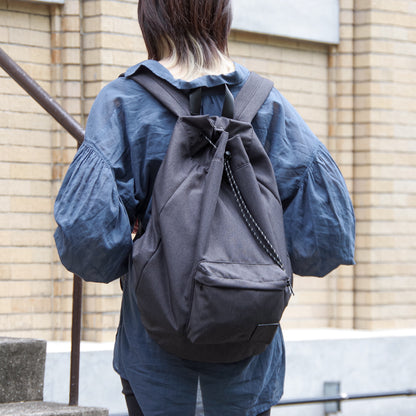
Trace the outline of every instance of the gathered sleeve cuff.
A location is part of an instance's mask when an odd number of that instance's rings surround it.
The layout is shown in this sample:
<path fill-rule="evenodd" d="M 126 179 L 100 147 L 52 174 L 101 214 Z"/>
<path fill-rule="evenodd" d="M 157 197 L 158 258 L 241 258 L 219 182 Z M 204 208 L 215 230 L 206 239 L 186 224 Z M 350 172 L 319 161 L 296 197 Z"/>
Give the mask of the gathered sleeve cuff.
<path fill-rule="evenodd" d="M 120 197 L 113 170 L 103 156 L 93 147 L 84 143 L 78 151 L 67 173 L 55 203 L 55 217 L 58 227 L 54 235 L 60 259 L 66 268 L 86 280 L 100 282 L 109 282 L 119 277 L 127 272 L 128 259 L 132 245 L 130 220 L 124 204 Z"/>
<path fill-rule="evenodd" d="M 355 220 L 353 208 L 345 182 L 335 162 L 324 145 L 320 144 L 317 149 L 313 159 L 305 171 L 296 193 L 286 208 L 284 216 L 289 256 L 290 256 L 294 273 L 299 275 L 324 276 L 341 264 L 350 265 L 354 264 L 355 224 Z"/>

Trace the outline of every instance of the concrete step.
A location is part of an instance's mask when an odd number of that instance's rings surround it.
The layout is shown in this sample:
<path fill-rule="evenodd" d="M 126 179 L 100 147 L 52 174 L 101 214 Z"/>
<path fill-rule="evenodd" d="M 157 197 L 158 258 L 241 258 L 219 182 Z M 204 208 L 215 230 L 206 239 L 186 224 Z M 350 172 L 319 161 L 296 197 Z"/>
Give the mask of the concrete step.
<path fill-rule="evenodd" d="M 0 404 L 0 416 L 108 416 L 108 410 L 100 408 L 70 406 L 62 404 L 48 402 L 32 401 L 33 402 L 8 403 Z"/>
<path fill-rule="evenodd" d="M 25 401 L 38 401 L 43 399 L 43 394 L 46 352 L 46 342 L 40 340 L 0 337 L 0 403 L 5 403 Z"/>

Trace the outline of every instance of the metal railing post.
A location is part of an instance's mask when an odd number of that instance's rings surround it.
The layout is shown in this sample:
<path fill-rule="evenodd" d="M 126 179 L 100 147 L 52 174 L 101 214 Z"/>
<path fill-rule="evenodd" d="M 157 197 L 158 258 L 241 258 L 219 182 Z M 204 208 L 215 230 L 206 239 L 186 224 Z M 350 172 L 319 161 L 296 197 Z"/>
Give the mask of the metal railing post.
<path fill-rule="evenodd" d="M 78 406 L 79 394 L 79 383 L 80 361 L 81 324 L 82 314 L 82 281 L 80 277 L 74 274 L 73 285 L 73 294 L 72 317 L 71 342 L 70 388 L 69 395 L 69 405 L 74 406 Z"/>

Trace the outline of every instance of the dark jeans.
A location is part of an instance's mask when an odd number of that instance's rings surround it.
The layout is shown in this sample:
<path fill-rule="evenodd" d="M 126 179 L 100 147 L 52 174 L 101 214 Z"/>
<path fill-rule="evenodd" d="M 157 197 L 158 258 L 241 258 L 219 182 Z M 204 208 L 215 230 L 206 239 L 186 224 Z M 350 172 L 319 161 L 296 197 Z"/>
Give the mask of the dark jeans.
<path fill-rule="evenodd" d="M 130 385 L 128 381 L 124 379 L 121 379 L 122 383 L 123 389 L 122 391 L 125 397 L 129 416 L 144 416 L 142 411 L 135 397 Z M 257 415 L 260 416 L 270 416 L 270 410 L 269 410 Z"/>

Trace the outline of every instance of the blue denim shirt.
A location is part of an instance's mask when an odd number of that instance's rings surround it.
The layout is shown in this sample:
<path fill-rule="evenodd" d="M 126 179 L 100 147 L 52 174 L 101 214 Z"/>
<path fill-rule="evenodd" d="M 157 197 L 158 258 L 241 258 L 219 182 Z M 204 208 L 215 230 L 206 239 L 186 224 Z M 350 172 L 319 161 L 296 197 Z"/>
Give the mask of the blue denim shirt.
<path fill-rule="evenodd" d="M 127 70 L 125 74 L 104 87 L 95 101 L 88 119 L 85 140 L 70 166 L 55 203 L 55 216 L 58 226 L 55 235 L 56 245 L 62 262 L 67 269 L 90 281 L 109 282 L 127 273 L 132 246 L 131 231 L 137 216 L 146 224 L 149 217 L 151 192 L 157 171 L 165 154 L 176 119 L 168 110 L 130 78 L 142 65 L 185 92 L 197 87 L 206 87 L 210 94 L 204 94 L 202 105 L 204 114 L 218 115 L 221 111 L 223 89 L 214 87 L 226 83 L 235 97 L 249 75 L 248 70 L 236 63 L 234 72 L 219 76 L 205 76 L 189 82 L 175 78 L 157 61 L 145 61 Z M 273 165 L 283 205 L 288 248 L 294 272 L 300 275 L 323 276 L 341 264 L 353 264 L 355 229 L 354 212 L 343 177 L 324 145 L 318 140 L 295 110 L 277 90 L 273 89 L 253 121 L 253 126 Z M 141 323 L 134 292 L 126 280 L 114 355 L 114 370 L 129 381 L 144 413 L 148 415 L 192 415 L 194 406 L 196 387 L 199 379 L 203 395 L 206 415 L 257 415 L 277 403 L 282 394 L 285 368 L 283 337 L 280 329 L 264 353 L 234 364 L 206 364 L 182 360 L 165 352 L 150 339 Z"/>

